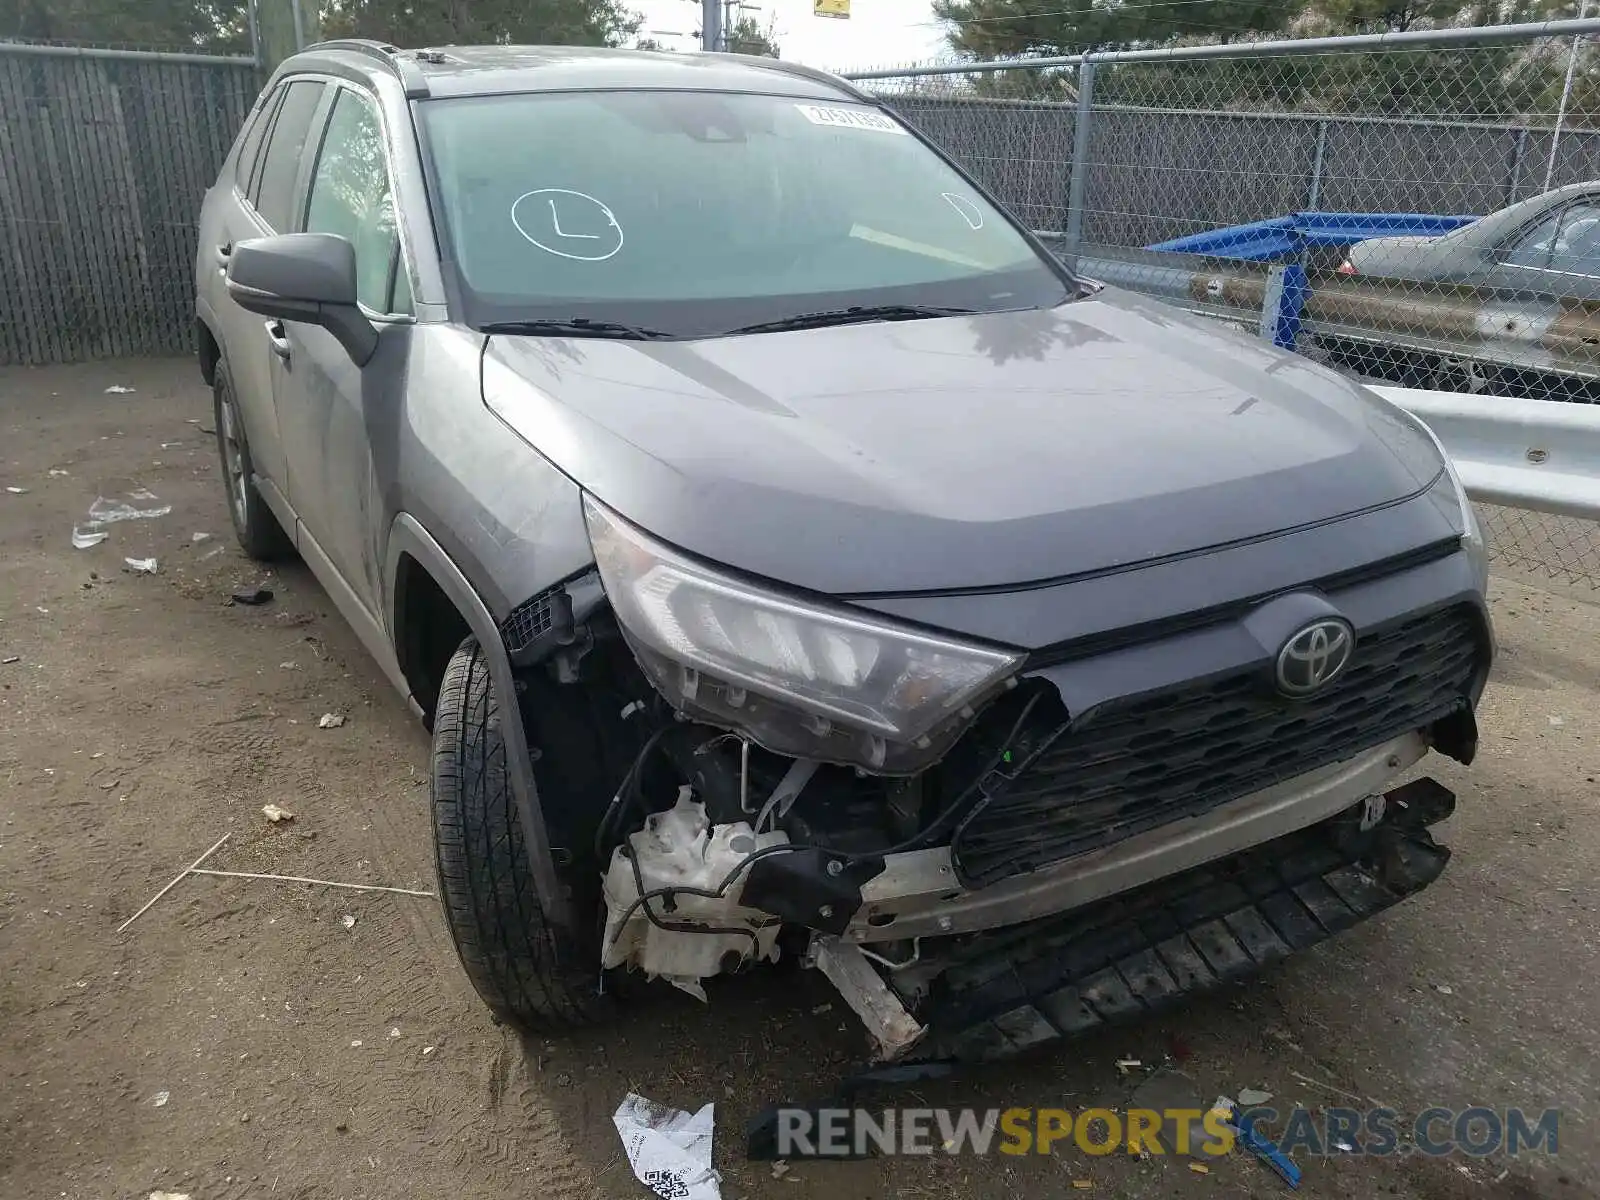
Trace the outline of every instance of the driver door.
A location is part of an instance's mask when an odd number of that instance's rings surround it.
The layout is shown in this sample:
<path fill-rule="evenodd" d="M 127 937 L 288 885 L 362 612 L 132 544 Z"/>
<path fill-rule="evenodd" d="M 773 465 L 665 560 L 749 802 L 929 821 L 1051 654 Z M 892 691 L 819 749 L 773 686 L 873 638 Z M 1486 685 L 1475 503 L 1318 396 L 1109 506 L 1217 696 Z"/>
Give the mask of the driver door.
<path fill-rule="evenodd" d="M 388 521 L 371 449 L 400 416 L 410 336 L 411 292 L 398 238 L 380 106 L 365 90 L 342 83 L 330 84 L 330 100 L 305 189 L 303 231 L 337 234 L 355 247 L 360 310 L 379 330 L 378 349 L 365 366 L 358 366 L 331 332 L 319 326 L 284 321 L 277 399 L 280 430 L 294 462 L 305 467 L 293 475 L 293 503 L 302 525 L 302 554 L 324 560 L 343 587 L 375 623 L 381 626 L 381 554 Z"/>

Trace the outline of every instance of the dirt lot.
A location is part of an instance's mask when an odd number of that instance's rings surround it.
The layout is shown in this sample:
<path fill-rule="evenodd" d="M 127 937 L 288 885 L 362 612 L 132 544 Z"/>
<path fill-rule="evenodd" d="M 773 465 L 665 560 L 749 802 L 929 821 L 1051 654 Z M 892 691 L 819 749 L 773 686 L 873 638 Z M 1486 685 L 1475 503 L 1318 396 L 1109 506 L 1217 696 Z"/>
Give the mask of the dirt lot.
<path fill-rule="evenodd" d="M 709 1008 L 669 993 L 620 1026 L 573 1040 L 526 1042 L 490 1021 L 460 973 L 435 900 L 224 878 L 188 878 L 122 935 L 115 928 L 224 832 L 232 838 L 208 866 L 432 889 L 424 737 L 302 568 L 260 573 L 234 547 L 217 481 L 209 399 L 188 363 L 147 362 L 0 373 L 0 484 L 26 493 L 0 492 L 0 659 L 0 740 L 0 1196 L 143 1197 L 156 1188 L 210 1200 L 244 1196 L 425 1198 L 638 1196 L 609 1117 L 628 1089 L 686 1109 L 714 1100 L 725 1197 L 1276 1196 L 1286 1189 L 1256 1162 L 1236 1156 L 1195 1174 L 1181 1158 L 1090 1158 L 1073 1149 L 1048 1157 L 797 1164 L 784 1182 L 743 1157 L 743 1122 L 767 1102 L 819 1094 L 863 1050 L 860 1034 L 821 980 L 793 972 L 716 987 Z M 1481 715 L 1487 745 L 1473 769 L 1437 766 L 1462 803 L 1443 834 L 1458 856 L 1438 885 L 1386 916 L 1286 965 L 1253 987 L 1209 998 L 1164 1021 L 901 1095 L 902 1104 L 1123 1105 L 1145 1072 L 1175 1056 L 1204 1100 L 1249 1085 L 1315 1107 L 1362 1096 L 1411 1114 L 1431 1105 L 1562 1109 L 1557 1157 L 1307 1160 L 1305 1193 L 1314 1197 L 1600 1196 L 1600 996 L 1600 787 L 1600 607 L 1504 580 L 1495 603 L 1504 656 Z M 168 514 L 109 524 L 105 543 L 79 551 L 70 538 L 98 497 Z M 262 581 L 277 595 L 260 609 L 226 605 L 234 587 Z M 292 825 L 267 825 L 259 810 L 272 802 L 295 812 Z M 124 557 L 156 556 L 159 575 L 125 572 Z M 317 728 L 327 711 L 349 716 L 341 729 Z M 1114 1063 L 1127 1056 L 1146 1064 L 1122 1077 Z"/>

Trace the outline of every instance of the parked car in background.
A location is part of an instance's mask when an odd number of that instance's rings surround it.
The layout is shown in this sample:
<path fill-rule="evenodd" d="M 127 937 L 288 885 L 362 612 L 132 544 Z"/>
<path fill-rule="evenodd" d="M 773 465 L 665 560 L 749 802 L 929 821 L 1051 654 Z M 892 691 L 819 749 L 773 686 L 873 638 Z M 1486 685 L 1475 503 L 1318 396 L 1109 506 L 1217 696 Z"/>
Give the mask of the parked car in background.
<path fill-rule="evenodd" d="M 766 58 L 503 46 L 413 51 L 343 40 L 297 53 L 275 72 L 201 208 L 195 275 L 200 369 L 213 390 L 226 494 L 241 545 L 254 557 L 298 552 L 433 735 L 432 817 L 443 909 L 468 976 L 493 1010 L 531 1030 L 556 1031 L 606 1016 L 630 971 L 702 996 L 713 977 L 794 957 L 818 966 L 867 1024 L 883 1056 L 985 1057 L 1128 1019 L 1318 942 L 1432 883 L 1449 857 L 1428 832 L 1455 804 L 1445 787 L 1407 774 L 1431 752 L 1470 762 L 1478 744 L 1474 713 L 1493 657 L 1484 542 L 1457 476 L 1425 426 L 1346 377 L 1150 300 L 1079 281 L 970 179 L 872 97 L 835 76 Z"/>
<path fill-rule="evenodd" d="M 1388 237 L 1366 240 L 1351 246 L 1338 272 L 1349 276 L 1490 289 L 1507 293 L 1529 292 L 1585 300 L 1600 300 L 1600 181 L 1570 185 L 1527 199 L 1437 237 Z"/>
<path fill-rule="evenodd" d="M 1415 387 L 1583 402 L 1600 402 L 1600 362 L 1593 353 L 1593 338 L 1600 319 L 1600 182 L 1592 181 L 1557 188 L 1472 221 L 1438 237 L 1377 237 L 1351 245 L 1336 273 L 1357 289 L 1340 293 L 1345 323 L 1337 328 L 1319 328 L 1303 347 L 1363 376 Z"/>

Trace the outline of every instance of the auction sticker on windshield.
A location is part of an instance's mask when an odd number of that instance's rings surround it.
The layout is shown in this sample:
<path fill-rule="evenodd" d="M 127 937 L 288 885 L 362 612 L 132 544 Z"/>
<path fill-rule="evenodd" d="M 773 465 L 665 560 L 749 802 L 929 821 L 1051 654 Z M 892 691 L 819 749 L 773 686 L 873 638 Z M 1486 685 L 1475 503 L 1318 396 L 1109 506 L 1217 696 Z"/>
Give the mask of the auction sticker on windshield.
<path fill-rule="evenodd" d="M 885 115 L 874 111 L 854 108 L 840 108 L 804 104 L 795 106 L 807 120 L 818 125 L 890 133 L 905 136 L 907 131 Z"/>

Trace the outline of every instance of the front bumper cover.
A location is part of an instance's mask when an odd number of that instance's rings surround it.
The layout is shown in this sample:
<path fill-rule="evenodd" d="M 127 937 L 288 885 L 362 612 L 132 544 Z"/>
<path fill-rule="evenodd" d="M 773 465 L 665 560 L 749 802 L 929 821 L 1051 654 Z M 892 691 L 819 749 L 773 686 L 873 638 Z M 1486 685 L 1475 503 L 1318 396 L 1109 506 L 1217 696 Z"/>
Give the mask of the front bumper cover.
<path fill-rule="evenodd" d="M 1250 794 L 1196 817 L 1160 827 L 1043 869 L 968 891 L 957 880 L 949 846 L 888 856 L 884 870 L 860 885 L 860 905 L 840 932 L 846 941 L 864 943 L 973 932 L 1030 921 L 1112 896 L 1323 821 L 1369 795 L 1382 793 L 1397 774 L 1426 755 L 1429 744 L 1421 734 L 1400 736 L 1345 760 Z"/>
<path fill-rule="evenodd" d="M 1131 1021 L 1172 1005 L 1184 996 L 1248 977 L 1272 962 L 1321 941 L 1390 907 L 1428 885 L 1442 872 L 1450 852 L 1435 842 L 1426 828 L 1454 811 L 1454 795 L 1434 781 L 1425 778 L 1386 793 L 1385 819 L 1367 831 L 1359 827 L 1364 804 L 1299 831 L 1071 912 L 951 941 L 939 956 L 949 963 L 912 1010 L 931 1030 L 916 1058 L 976 1060 L 1004 1057 L 1058 1036 L 1078 1036 Z"/>

